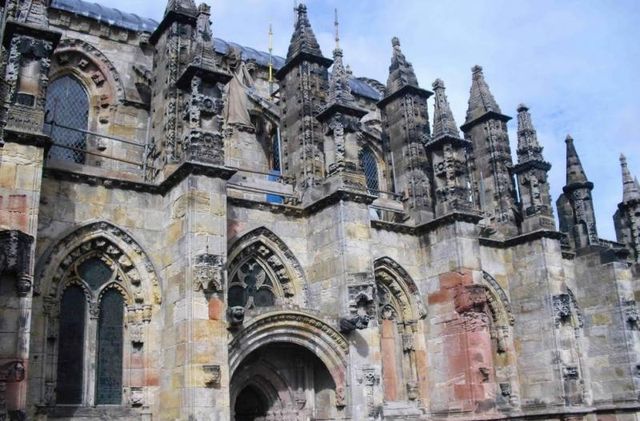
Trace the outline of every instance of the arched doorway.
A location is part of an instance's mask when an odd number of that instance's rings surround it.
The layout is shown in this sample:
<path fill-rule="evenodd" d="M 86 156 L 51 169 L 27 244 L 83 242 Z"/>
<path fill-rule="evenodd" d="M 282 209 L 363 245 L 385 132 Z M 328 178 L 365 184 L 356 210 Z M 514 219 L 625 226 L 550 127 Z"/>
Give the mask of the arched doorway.
<path fill-rule="evenodd" d="M 315 419 L 330 419 L 336 416 L 336 405 L 335 384 L 331 374 L 319 358 L 303 346 L 291 343 L 277 342 L 263 345 L 244 358 L 234 373 L 231 382 L 231 402 L 234 421 L 261 421 L 274 420 L 293 421 Z"/>

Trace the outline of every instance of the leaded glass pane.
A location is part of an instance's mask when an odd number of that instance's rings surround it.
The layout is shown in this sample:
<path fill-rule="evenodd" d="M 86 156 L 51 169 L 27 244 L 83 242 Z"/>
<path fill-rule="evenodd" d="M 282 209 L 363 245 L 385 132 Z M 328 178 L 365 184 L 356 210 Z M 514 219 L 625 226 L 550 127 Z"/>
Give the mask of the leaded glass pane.
<path fill-rule="evenodd" d="M 64 76 L 57 79 L 50 84 L 47 91 L 46 110 L 50 119 L 54 119 L 57 124 L 78 129 L 87 130 L 89 106 L 87 93 L 79 82 L 73 76 Z M 78 150 L 54 146 L 49 151 L 48 158 L 52 159 L 72 161 L 76 163 L 85 163 L 86 134 L 65 128 L 48 125 L 45 131 L 50 130 L 51 139 L 56 143 L 77 149 Z"/>
<path fill-rule="evenodd" d="M 379 191 L 379 187 L 378 170 L 377 163 L 375 155 L 372 150 L 368 147 L 364 147 L 360 152 L 359 156 L 361 165 L 364 171 L 366 179 L 366 182 L 369 193 L 373 194 L 378 195 Z"/>
<path fill-rule="evenodd" d="M 85 307 L 86 299 L 84 293 L 80 287 L 74 286 L 67 289 L 62 296 L 59 323 L 59 335 L 56 397 L 59 404 L 82 404 L 83 379 L 83 366 L 84 360 L 83 356 L 84 342 Z"/>
<path fill-rule="evenodd" d="M 105 283 L 110 280 L 113 272 L 108 265 L 98 258 L 94 257 L 86 260 L 77 267 L 78 274 L 93 290 L 97 290 Z"/>
<path fill-rule="evenodd" d="M 122 404 L 122 396 L 123 325 L 124 307 L 124 300 L 118 291 L 111 289 L 104 294 L 100 303 L 100 314 L 98 324 L 98 343 L 97 356 L 98 360 L 96 378 L 96 404 Z"/>

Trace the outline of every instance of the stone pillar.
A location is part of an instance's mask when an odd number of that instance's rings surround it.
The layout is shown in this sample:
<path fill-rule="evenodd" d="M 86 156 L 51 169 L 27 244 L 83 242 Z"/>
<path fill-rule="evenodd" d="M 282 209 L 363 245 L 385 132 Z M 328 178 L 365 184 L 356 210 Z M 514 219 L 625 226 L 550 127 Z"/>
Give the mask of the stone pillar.
<path fill-rule="evenodd" d="M 50 56 L 60 37 L 59 33 L 47 29 L 46 9 L 40 0 L 35 2 L 28 8 L 16 4 L 6 24 L 3 40 L 9 58 L 3 74 L 2 102 L 10 105 L 7 112 L 1 114 L 3 131 L 0 141 L 0 317 L 3 327 L 0 339 L 0 418 L 8 413 L 10 417 L 25 417 L 27 386 L 23 380 L 29 373 L 29 345 L 34 262 L 33 251 L 37 229 L 43 159 L 48 138 L 42 133 Z"/>

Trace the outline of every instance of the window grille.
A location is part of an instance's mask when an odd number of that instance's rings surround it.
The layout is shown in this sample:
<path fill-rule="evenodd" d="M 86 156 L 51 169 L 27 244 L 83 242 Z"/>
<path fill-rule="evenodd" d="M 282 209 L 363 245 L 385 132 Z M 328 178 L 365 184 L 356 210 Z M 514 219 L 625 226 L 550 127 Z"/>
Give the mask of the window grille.
<path fill-rule="evenodd" d="M 83 87 L 77 79 L 71 76 L 63 76 L 50 83 L 47 93 L 46 110 L 54 121 L 59 124 L 77 129 L 86 130 L 88 123 L 89 102 L 87 94 Z M 54 146 L 49 150 L 48 159 L 64 160 L 82 164 L 85 162 L 86 134 L 81 132 L 56 126 L 50 125 L 47 128 L 54 143 L 67 147 Z"/>
<path fill-rule="evenodd" d="M 368 192 L 371 194 L 378 195 L 380 190 L 379 185 L 378 173 L 378 169 L 376 157 L 372 150 L 367 146 L 361 149 L 359 156 L 360 163 L 364 171 L 365 175 Z"/>
<path fill-rule="evenodd" d="M 118 405 L 122 403 L 123 347 L 123 335 L 124 301 L 122 295 L 114 289 L 110 289 L 104 294 L 100 303 L 100 315 L 98 325 L 98 332 L 96 390 L 96 404 L 111 404 Z"/>
<path fill-rule="evenodd" d="M 56 402 L 62 404 L 82 404 L 83 381 L 85 314 L 85 294 L 79 286 L 72 286 L 64 291 L 61 303 L 59 326 L 58 361 L 57 371 Z"/>

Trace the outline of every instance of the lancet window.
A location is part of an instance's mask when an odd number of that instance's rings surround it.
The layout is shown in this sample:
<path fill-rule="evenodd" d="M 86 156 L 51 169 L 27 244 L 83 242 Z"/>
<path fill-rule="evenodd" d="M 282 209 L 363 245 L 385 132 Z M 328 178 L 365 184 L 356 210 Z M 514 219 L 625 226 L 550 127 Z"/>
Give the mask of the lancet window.
<path fill-rule="evenodd" d="M 77 130 L 86 130 L 88 125 L 89 105 L 89 98 L 83 86 L 74 76 L 64 75 L 50 83 L 47 91 L 46 110 L 49 121 L 53 119 L 57 125 L 49 125 L 45 129 L 50 135 L 54 143 L 62 146 L 53 146 L 49 152 L 48 159 L 63 160 L 81 164 L 85 163 L 86 134 Z"/>

